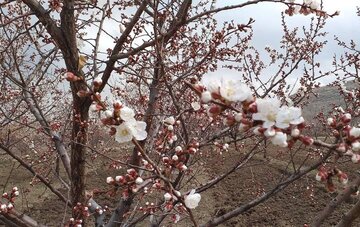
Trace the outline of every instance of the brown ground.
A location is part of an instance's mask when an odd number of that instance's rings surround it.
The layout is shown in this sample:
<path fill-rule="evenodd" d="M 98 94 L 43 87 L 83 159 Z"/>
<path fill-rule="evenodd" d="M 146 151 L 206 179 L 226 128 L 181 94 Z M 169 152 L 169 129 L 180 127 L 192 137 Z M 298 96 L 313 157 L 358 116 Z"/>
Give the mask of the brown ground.
<path fill-rule="evenodd" d="M 199 223 L 203 223 L 211 217 L 218 216 L 230 210 L 255 198 L 268 190 L 278 182 L 280 178 L 290 174 L 289 170 L 285 170 L 285 164 L 282 160 L 287 158 L 288 153 L 282 151 L 280 157 L 278 151 L 273 149 L 265 159 L 262 153 L 258 155 L 242 169 L 231 175 L 221 184 L 212 189 L 202 193 L 202 199 L 198 208 L 194 210 L 194 214 L 198 217 Z M 288 187 L 276 196 L 248 211 L 244 214 L 228 221 L 223 226 L 301 226 L 310 222 L 314 217 L 337 193 L 328 193 L 323 185 L 315 180 L 313 172 Z M 29 186 L 30 175 L 11 161 L 5 156 L 0 157 L 0 188 L 6 187 L 8 189 L 15 185 L 20 188 L 21 196 L 16 204 L 16 208 L 24 211 L 41 222 L 50 226 L 59 226 L 64 216 L 64 205 L 60 202 L 47 190 L 40 186 Z M 204 181 L 228 168 L 244 154 L 238 152 L 231 151 L 222 155 L 216 155 L 205 164 L 206 174 L 199 179 Z M 88 188 L 93 188 L 103 184 L 108 175 L 115 176 L 120 170 L 112 170 L 109 175 L 108 166 L 98 166 L 88 172 L 91 177 Z M 332 226 L 338 222 L 343 212 L 350 208 L 356 199 L 343 204 L 326 222 L 323 226 Z M 111 204 L 112 198 L 101 196 L 102 204 L 106 203 Z M 189 222 L 184 221 L 175 226 L 190 226 Z M 356 166 L 350 164 L 349 170 L 355 170 Z M 300 153 L 298 158 L 299 162 L 305 155 Z M 9 178 L 9 171 L 13 166 L 14 168 Z M 66 220 L 70 217 L 66 216 Z"/>

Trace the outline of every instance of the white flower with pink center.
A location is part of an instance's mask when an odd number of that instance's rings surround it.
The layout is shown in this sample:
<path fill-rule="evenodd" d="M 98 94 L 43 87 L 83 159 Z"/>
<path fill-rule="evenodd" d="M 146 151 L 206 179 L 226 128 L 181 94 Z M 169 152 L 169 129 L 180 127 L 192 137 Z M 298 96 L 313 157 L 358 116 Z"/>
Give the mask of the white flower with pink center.
<path fill-rule="evenodd" d="M 282 129 L 288 128 L 291 125 L 296 125 L 300 124 L 304 122 L 304 118 L 301 115 L 301 109 L 297 107 L 290 107 L 284 106 L 280 108 L 278 113 L 276 117 L 276 122 L 275 126 Z"/>
<path fill-rule="evenodd" d="M 116 127 L 116 129 L 115 140 L 120 143 L 130 142 L 134 137 L 137 140 L 144 140 L 147 136 L 146 127 L 146 123 L 142 121 L 137 121 L 133 119 L 133 120 L 123 122 L 123 123 Z"/>
<path fill-rule="evenodd" d="M 280 100 L 276 98 L 267 98 L 265 99 L 257 99 L 256 101 L 257 109 L 257 113 L 254 113 L 252 117 L 253 119 L 254 120 L 263 121 L 263 125 L 261 125 L 265 128 L 268 128 L 275 125 L 276 120 L 280 107 Z"/>
<path fill-rule="evenodd" d="M 251 98 L 252 97 L 252 93 L 250 88 L 239 80 L 223 79 L 221 82 L 220 91 L 220 95 L 227 101 L 234 102 L 239 101 L 241 102 Z"/>

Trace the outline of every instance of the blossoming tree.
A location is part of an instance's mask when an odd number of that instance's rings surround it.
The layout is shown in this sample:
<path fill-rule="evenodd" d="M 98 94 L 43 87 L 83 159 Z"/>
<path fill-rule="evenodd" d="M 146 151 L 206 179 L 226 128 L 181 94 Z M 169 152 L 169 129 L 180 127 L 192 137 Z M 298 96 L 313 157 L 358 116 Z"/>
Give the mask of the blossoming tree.
<path fill-rule="evenodd" d="M 216 2 L 183 0 L 165 1 L 97 1 L 51 0 L 47 2 L 32 0 L 6 0 L 0 3 L 1 34 L 0 39 L 1 80 L 0 149 L 35 176 L 31 184 L 44 184 L 64 205 L 62 226 L 88 226 L 94 220 L 94 226 L 134 226 L 149 219 L 152 226 L 173 222 L 183 226 L 216 226 L 262 203 L 313 170 L 317 170 L 316 179 L 322 182 L 331 190 L 336 190 L 332 179 L 336 178 L 346 187 L 336 200 L 323 210 L 314 220 L 312 225 L 319 226 L 338 205 L 356 191 L 360 183 L 359 176 L 348 183 L 348 175 L 338 167 L 337 161 L 350 159 L 355 163 L 360 163 L 360 129 L 351 119 L 359 115 L 359 88 L 349 92 L 342 82 L 342 72 L 348 78 L 359 80 L 357 72 L 359 62 L 356 44 L 339 42 L 348 52 L 341 60 L 334 60 L 334 70 L 319 72 L 315 57 L 326 44 L 324 29 L 325 21 L 339 14 L 327 12 L 318 1 L 251 0 L 235 5 L 217 7 Z M 282 179 L 269 190 L 221 215 L 207 220 L 198 220 L 193 211 L 201 204 L 202 194 L 242 168 L 259 153 L 259 147 L 267 148 L 274 146 L 287 150 L 302 148 L 314 151 L 315 162 L 295 164 L 293 157 L 282 160 L 294 165 L 290 175 Z M 264 57 L 251 45 L 253 18 L 237 25 L 233 20 L 218 25 L 215 16 L 226 10 L 243 10 L 249 6 L 264 2 L 281 5 L 284 9 L 282 16 L 284 34 L 281 40 L 281 49 L 264 48 L 270 63 L 265 63 Z M 339 97 L 344 96 L 347 106 L 338 107 L 328 116 L 319 117 L 331 139 L 326 141 L 315 138 L 307 131 L 309 125 L 302 115 L 302 107 L 320 79 L 338 73 Z M 221 151 L 244 152 L 241 157 L 214 178 L 198 181 L 197 177 L 207 159 L 204 154 L 211 147 Z M 31 215 L 18 212 L 16 202 L 19 191 L 15 184 L 10 191 L 3 194 L 0 210 L 1 221 L 17 226 L 41 226 Z M 86 173 L 86 165 L 90 160 L 95 163 L 99 159 L 108 161 L 117 172 L 101 180 L 105 185 L 90 189 L 86 179 L 94 177 Z M 291 30 L 286 24 L 286 17 L 295 14 L 314 17 L 309 28 L 300 35 L 297 29 Z M 217 70 L 220 66 L 233 70 L 238 78 L 222 77 L 204 80 L 206 74 Z M 302 65 L 304 68 L 298 91 L 293 93 L 288 81 Z M 358 202 L 339 222 L 339 226 L 346 226 L 357 218 Z M 99 198 L 99 194 L 110 194 L 116 201 L 110 205 Z M 276 71 L 269 79 L 261 75 L 267 67 L 276 67 Z M 115 156 L 108 151 L 114 148 L 120 148 Z M 331 157 L 335 157 L 335 163 L 326 164 Z M 54 181 L 61 185 L 62 190 L 56 187 Z M 72 214 L 66 217 L 69 206 Z M 118 34 L 110 31 L 115 26 Z"/>

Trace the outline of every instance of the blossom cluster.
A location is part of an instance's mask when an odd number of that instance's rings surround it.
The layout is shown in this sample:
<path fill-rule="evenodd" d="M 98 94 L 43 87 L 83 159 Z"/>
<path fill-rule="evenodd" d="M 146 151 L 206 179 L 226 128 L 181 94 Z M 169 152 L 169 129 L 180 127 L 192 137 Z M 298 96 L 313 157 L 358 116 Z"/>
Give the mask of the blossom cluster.
<path fill-rule="evenodd" d="M 340 184 L 346 185 L 348 182 L 348 178 L 347 174 L 343 172 L 337 168 L 329 169 L 324 166 L 321 166 L 319 169 L 317 174 L 316 175 L 316 179 L 317 181 L 325 183 L 328 190 L 328 191 L 333 192 L 334 192 L 336 188 L 333 179 L 333 177 L 337 177 L 338 180 Z"/>
<path fill-rule="evenodd" d="M 202 103 L 212 103 L 207 109 L 208 117 L 216 117 L 221 115 L 225 109 L 232 109 L 233 113 L 227 114 L 224 121 L 228 126 L 232 126 L 238 123 L 240 131 L 246 131 L 252 128 L 255 135 L 263 135 L 271 140 L 272 143 L 281 147 L 289 147 L 288 135 L 291 136 L 291 144 L 298 139 L 304 143 L 309 145 L 314 141 L 310 138 L 301 135 L 301 131 L 304 127 L 304 118 L 302 117 L 301 108 L 297 107 L 282 105 L 280 100 L 275 97 L 270 98 L 268 97 L 263 99 L 254 97 L 250 88 L 239 80 L 227 79 L 223 79 L 220 81 L 212 81 L 205 85 L 198 83 L 193 87 L 199 92 Z M 234 109 L 231 105 L 236 103 L 241 103 L 241 110 Z"/>
<path fill-rule="evenodd" d="M 6 202 L 1 202 L 0 200 L 0 214 L 3 213 L 7 213 L 11 211 L 14 207 L 15 198 L 20 195 L 17 187 L 13 187 L 10 193 L 3 193 L 2 198 L 8 201 Z"/>
<path fill-rule="evenodd" d="M 360 151 L 360 128 L 358 127 L 350 126 L 349 124 L 352 118 L 351 114 L 344 112 L 337 116 L 327 118 L 327 124 L 332 128 L 332 132 L 335 137 L 339 138 L 341 137 L 342 142 L 338 144 L 337 150 L 347 156 L 351 157 L 352 162 L 356 163 L 360 163 L 360 154 L 356 153 Z"/>
<path fill-rule="evenodd" d="M 300 1 L 298 2 L 295 0 L 288 0 L 289 4 L 290 3 L 292 4 L 288 6 L 290 7 L 285 11 L 287 14 L 291 16 L 296 14 L 300 14 L 307 15 L 311 13 L 314 13 L 318 15 L 325 15 L 325 12 L 321 10 L 321 4 L 319 0 L 303 0 L 301 3 Z M 338 12 L 337 12 L 333 15 L 337 15 L 340 13 Z"/>
<path fill-rule="evenodd" d="M 140 140 L 138 141 L 144 140 L 147 136 L 146 127 L 146 123 L 142 121 L 135 120 L 135 111 L 129 107 L 125 106 L 119 101 L 115 101 L 113 104 L 113 110 L 108 110 L 104 111 L 104 118 L 102 118 L 102 122 L 106 125 L 110 125 L 114 127 L 111 128 L 111 134 L 115 136 L 115 140 L 120 143 L 124 143 L 129 142 L 133 139 Z"/>

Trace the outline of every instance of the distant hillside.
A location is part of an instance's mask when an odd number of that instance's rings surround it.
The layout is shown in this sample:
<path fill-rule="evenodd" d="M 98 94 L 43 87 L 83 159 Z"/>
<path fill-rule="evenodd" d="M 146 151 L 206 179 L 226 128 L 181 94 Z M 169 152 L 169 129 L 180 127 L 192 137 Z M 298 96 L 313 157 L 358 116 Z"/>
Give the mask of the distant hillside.
<path fill-rule="evenodd" d="M 319 94 L 316 98 L 313 94 L 308 101 L 308 103 L 303 109 L 303 115 L 306 120 L 310 122 L 315 123 L 314 118 L 319 112 L 323 111 L 324 114 L 327 114 L 330 110 L 331 112 L 333 105 L 345 107 L 344 106 L 344 101 L 341 95 L 340 97 L 338 87 L 329 86 L 325 86 L 315 89 L 314 88 L 314 93 Z M 352 90 L 360 87 L 360 82 L 350 81 L 345 84 L 347 90 Z"/>

